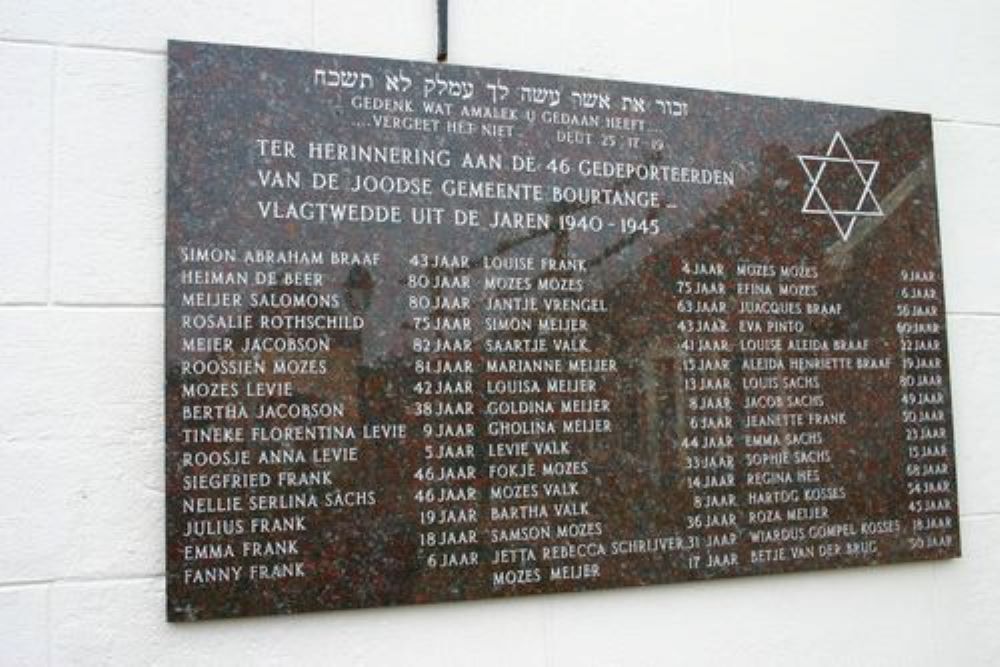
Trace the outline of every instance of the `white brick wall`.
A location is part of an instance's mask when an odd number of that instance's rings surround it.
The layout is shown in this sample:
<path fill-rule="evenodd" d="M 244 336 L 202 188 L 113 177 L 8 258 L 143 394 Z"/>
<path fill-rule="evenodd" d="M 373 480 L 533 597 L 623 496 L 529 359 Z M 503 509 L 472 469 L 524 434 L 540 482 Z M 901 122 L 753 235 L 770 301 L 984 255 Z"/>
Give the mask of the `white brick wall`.
<path fill-rule="evenodd" d="M 956 561 L 512 600 L 170 626 L 163 621 L 162 468 L 162 273 L 166 38 L 177 38 L 433 59 L 435 43 L 434 0 L 87 0 L 0 0 L 0 413 L 0 665 L 156 664 L 214 665 L 334 662 L 341 664 L 762 664 L 1000 665 L 1000 419 L 1000 238 L 993 201 L 1000 161 L 1000 6 L 992 0 L 452 0 L 451 60 L 455 63 L 519 68 L 930 111 L 935 127 L 965 557 Z"/>
<path fill-rule="evenodd" d="M 0 105 L 3 121 L 0 125 L 0 143 L 7 159 L 0 160 L 0 236 L 5 240 L 0 243 L 0 302 L 12 304 L 27 303 L 45 303 L 49 297 L 49 234 L 51 168 L 53 49 L 45 47 L 0 43 Z"/>

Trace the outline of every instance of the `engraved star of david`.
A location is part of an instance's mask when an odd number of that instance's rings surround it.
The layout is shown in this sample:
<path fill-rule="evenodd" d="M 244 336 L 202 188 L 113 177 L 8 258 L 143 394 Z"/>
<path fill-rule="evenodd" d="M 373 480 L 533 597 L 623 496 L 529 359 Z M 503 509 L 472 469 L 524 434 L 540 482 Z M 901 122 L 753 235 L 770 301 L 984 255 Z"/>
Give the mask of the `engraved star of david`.
<path fill-rule="evenodd" d="M 859 217 L 880 217 L 884 215 L 880 206 L 872 191 L 872 187 L 880 164 L 879 161 L 856 159 L 839 130 L 834 136 L 824 156 L 802 155 L 797 156 L 810 181 L 810 188 L 801 211 L 805 214 L 826 215 L 833 221 L 843 241 L 848 240 Z M 827 166 L 834 163 L 850 163 L 864 186 L 853 209 L 834 209 L 829 203 L 821 188 L 821 183 Z"/>

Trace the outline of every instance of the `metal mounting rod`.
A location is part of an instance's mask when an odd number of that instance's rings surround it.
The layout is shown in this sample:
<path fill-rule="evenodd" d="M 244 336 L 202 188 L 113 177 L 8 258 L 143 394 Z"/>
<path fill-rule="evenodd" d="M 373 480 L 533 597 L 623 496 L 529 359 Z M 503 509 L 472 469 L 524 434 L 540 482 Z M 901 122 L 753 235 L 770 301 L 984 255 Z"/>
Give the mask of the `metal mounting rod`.
<path fill-rule="evenodd" d="M 448 0 L 437 0 L 438 38 L 437 62 L 445 62 L 447 58 L 448 45 L 447 41 L 448 19 Z"/>

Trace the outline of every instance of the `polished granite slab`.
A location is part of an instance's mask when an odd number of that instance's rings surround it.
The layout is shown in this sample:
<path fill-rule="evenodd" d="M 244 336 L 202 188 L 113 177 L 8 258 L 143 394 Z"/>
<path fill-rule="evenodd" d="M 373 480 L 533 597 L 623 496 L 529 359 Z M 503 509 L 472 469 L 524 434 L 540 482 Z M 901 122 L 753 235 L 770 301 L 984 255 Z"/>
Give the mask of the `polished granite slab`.
<path fill-rule="evenodd" d="M 930 117 L 922 114 L 573 77 L 340 55 L 170 42 L 166 251 L 166 409 L 167 617 L 174 621 L 510 596 L 957 557 L 960 551 L 941 256 Z"/>

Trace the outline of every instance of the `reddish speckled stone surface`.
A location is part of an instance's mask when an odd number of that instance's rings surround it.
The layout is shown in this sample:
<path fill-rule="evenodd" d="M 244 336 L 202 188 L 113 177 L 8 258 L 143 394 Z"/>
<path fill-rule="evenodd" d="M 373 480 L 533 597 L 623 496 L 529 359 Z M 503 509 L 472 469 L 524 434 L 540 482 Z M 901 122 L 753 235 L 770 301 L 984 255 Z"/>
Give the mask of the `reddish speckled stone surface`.
<path fill-rule="evenodd" d="M 931 125 L 927 115 L 568 77 L 365 58 L 174 42 L 169 53 L 166 383 L 168 619 L 181 620 L 469 599 L 955 557 L 960 552 Z M 357 215 L 382 212 L 400 221 L 318 221 L 341 204 L 357 204 Z M 349 192 L 354 177 L 398 177 L 373 192 Z M 354 147 L 393 147 L 380 162 L 355 159 Z M 459 182 L 501 184 L 478 198 L 463 195 Z M 456 225 L 456 211 L 478 211 L 480 226 Z M 312 187 L 333 173 L 340 189 Z M 558 201 L 557 190 L 586 201 Z"/>

